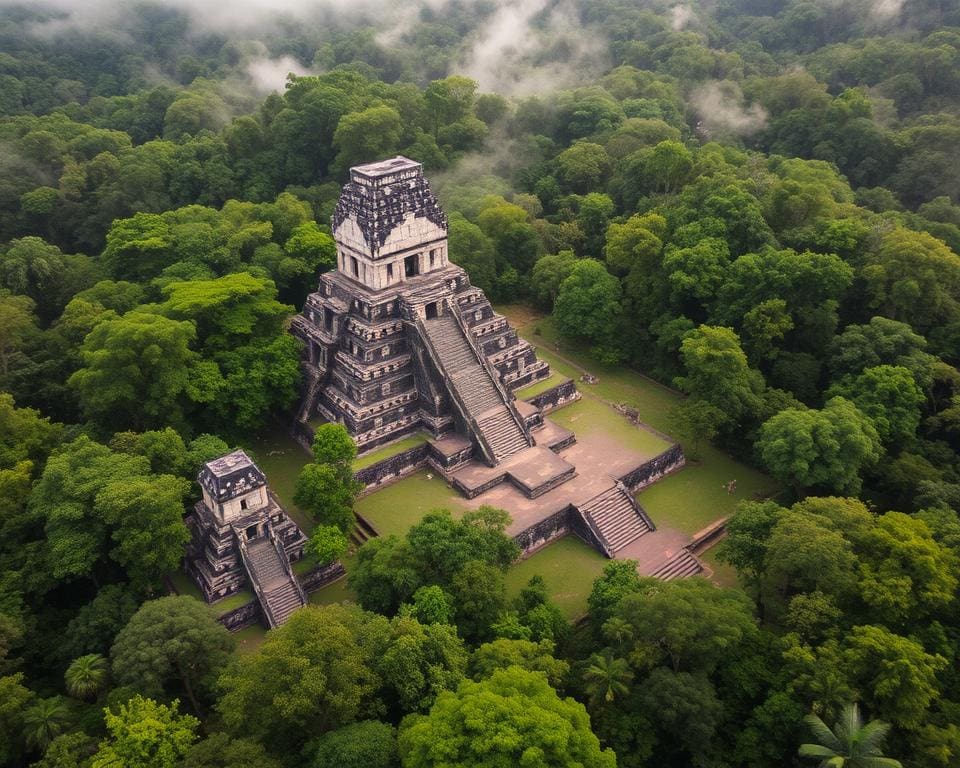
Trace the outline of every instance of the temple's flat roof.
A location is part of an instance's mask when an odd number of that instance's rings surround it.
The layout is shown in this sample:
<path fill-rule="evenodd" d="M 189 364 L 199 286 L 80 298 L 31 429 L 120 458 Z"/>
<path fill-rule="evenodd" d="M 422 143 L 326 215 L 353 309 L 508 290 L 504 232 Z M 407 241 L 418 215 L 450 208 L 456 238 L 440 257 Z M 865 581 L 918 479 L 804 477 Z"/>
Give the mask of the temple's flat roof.
<path fill-rule="evenodd" d="M 205 465 L 215 477 L 222 477 L 248 468 L 254 466 L 253 462 L 250 458 L 241 448 L 228 454 L 207 462 Z"/>
<path fill-rule="evenodd" d="M 352 173 L 354 172 L 370 178 L 375 178 L 411 169 L 420 168 L 421 164 L 403 156 L 399 155 L 390 159 L 354 166 L 350 169 Z"/>
<path fill-rule="evenodd" d="M 199 484 L 208 490 L 215 499 L 222 502 L 266 484 L 266 479 L 262 472 L 243 450 L 236 450 L 228 454 L 205 463 L 198 477 Z"/>

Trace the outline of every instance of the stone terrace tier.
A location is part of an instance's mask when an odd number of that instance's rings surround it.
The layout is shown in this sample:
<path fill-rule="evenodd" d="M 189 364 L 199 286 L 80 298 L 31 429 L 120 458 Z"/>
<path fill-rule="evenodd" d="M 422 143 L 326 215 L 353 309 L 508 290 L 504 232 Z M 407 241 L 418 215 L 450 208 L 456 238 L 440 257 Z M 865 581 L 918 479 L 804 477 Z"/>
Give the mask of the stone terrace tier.
<path fill-rule="evenodd" d="M 455 264 L 412 278 L 385 290 L 372 291 L 339 271 L 322 274 L 318 291 L 308 297 L 303 312 L 293 321 L 292 332 L 304 342 L 303 365 L 307 378 L 298 419 L 304 421 L 319 419 L 344 423 L 362 452 L 423 428 L 436 437 L 453 429 L 467 436 L 471 431 L 451 398 L 449 375 L 433 359 L 423 336 L 423 328 L 453 311 L 457 313 L 460 322 L 509 396 L 509 392 L 550 375 L 547 364 L 537 359 L 531 344 L 519 338 L 504 317 L 496 313 L 481 290 L 471 285 L 466 272 Z M 499 454 L 509 456 L 517 444 L 516 436 L 505 433 L 502 414 L 496 425 L 490 422 L 491 435 L 496 431 Z M 502 403 L 499 397 L 489 405 Z"/>

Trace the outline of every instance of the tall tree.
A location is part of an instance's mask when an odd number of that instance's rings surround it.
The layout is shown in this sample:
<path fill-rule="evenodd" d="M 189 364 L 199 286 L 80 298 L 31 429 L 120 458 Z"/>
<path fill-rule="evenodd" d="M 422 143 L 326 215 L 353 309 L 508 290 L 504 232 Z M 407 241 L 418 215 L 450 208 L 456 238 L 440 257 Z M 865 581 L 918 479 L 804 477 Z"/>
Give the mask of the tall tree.
<path fill-rule="evenodd" d="M 406 719 L 400 729 L 399 744 L 402 763 L 407 768 L 428 768 L 454 764 L 465 767 L 521 765 L 532 760 L 545 768 L 578 765 L 612 768 L 617 764 L 612 750 L 602 750 L 599 741 L 590 728 L 590 720 L 583 706 L 572 699 L 561 699 L 542 674 L 512 667 L 497 671 L 481 682 L 464 681 L 456 692 L 442 692 L 428 715 Z"/>
<path fill-rule="evenodd" d="M 80 699 L 88 699 L 95 696 L 106 687 L 109 671 L 109 666 L 106 658 L 99 654 L 87 654 L 74 660 L 67 669 L 65 673 L 65 682 L 67 691 L 70 695 Z"/>
<path fill-rule="evenodd" d="M 278 754 L 290 754 L 302 747 L 309 737 L 346 725 L 367 713 L 381 682 L 372 665 L 387 642 L 388 624 L 386 619 L 368 614 L 353 606 L 309 607 L 294 613 L 284 625 L 270 633 L 261 647 L 243 659 L 232 664 L 221 678 L 222 696 L 217 706 L 229 732 L 254 738 Z"/>
<path fill-rule="evenodd" d="M 769 419 L 762 425 L 756 447 L 766 465 L 774 476 L 799 492 L 811 487 L 821 487 L 829 490 L 855 493 L 860 489 L 862 472 L 875 464 L 881 456 L 880 439 L 871 421 L 851 402 L 841 397 L 834 397 L 820 410 L 785 409 Z"/>
<path fill-rule="evenodd" d="M 103 741 L 92 763 L 93 768 L 107 768 L 120 765 L 130 768 L 175 768 L 196 740 L 199 721 L 192 716 L 179 713 L 177 699 L 168 706 L 138 695 L 118 707 L 116 712 L 106 709 L 105 720 L 108 737 Z"/>
<path fill-rule="evenodd" d="M 604 704 L 609 704 L 628 693 L 633 674 L 626 661 L 615 657 L 610 649 L 606 649 L 602 652 L 593 654 L 590 658 L 588 666 L 583 671 L 584 686 L 591 707 L 595 709 Z"/>
<path fill-rule="evenodd" d="M 856 702 L 846 705 L 840 718 L 832 729 L 825 724 L 821 718 L 814 714 L 807 715 L 804 719 L 817 743 L 803 743 L 797 751 L 800 757 L 819 761 L 820 768 L 902 768 L 902 764 L 897 760 L 882 755 L 882 744 L 889 731 L 890 726 L 876 719 L 864 724 Z"/>
<path fill-rule="evenodd" d="M 144 603 L 117 636 L 111 651 L 113 676 L 119 685 L 127 685 L 140 692 L 159 696 L 175 691 L 179 685 L 188 698 L 194 711 L 200 713 L 202 700 L 209 700 L 217 676 L 226 664 L 235 644 L 233 636 L 217 621 L 209 608 L 197 599 L 186 596 L 168 596 Z"/>

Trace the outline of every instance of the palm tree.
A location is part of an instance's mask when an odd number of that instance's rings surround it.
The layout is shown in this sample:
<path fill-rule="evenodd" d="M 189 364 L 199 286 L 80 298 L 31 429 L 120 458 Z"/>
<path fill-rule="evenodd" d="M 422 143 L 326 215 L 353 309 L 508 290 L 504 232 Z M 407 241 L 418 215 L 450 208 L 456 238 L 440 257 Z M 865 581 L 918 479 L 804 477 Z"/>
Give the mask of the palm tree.
<path fill-rule="evenodd" d="M 586 692 L 592 708 L 602 702 L 611 704 L 617 696 L 625 695 L 628 691 L 633 675 L 624 659 L 615 658 L 610 649 L 606 649 L 601 653 L 592 655 L 589 664 L 583 674 Z"/>
<path fill-rule="evenodd" d="M 902 768 L 901 762 L 881 755 L 881 745 L 890 728 L 888 724 L 875 720 L 863 724 L 857 703 L 851 703 L 844 707 L 842 714 L 832 730 L 816 715 L 810 714 L 804 719 L 818 743 L 801 744 L 797 753 L 802 757 L 820 760 L 819 768 Z"/>
<path fill-rule="evenodd" d="M 67 692 L 75 698 L 84 699 L 92 698 L 103 689 L 107 679 L 108 667 L 106 659 L 101 654 L 89 654 L 77 658 L 70 664 L 65 674 L 65 683 Z"/>
<path fill-rule="evenodd" d="M 68 712 L 61 697 L 57 696 L 51 698 L 41 699 L 26 710 L 23 717 L 24 729 L 24 736 L 28 745 L 43 752 L 55 738 L 63 732 L 69 718 Z"/>

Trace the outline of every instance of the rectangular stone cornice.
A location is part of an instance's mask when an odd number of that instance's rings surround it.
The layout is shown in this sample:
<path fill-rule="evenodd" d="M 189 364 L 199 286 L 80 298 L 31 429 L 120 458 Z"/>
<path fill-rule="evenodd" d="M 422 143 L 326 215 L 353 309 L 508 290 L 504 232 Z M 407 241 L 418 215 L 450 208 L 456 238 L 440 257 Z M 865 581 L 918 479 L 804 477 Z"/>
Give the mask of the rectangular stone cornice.
<path fill-rule="evenodd" d="M 356 360 L 341 350 L 336 353 L 335 361 L 345 367 L 357 378 L 362 381 L 369 381 L 383 377 L 396 371 L 410 362 L 411 358 L 409 354 L 400 355 L 394 358 L 389 358 L 384 362 L 372 362 L 368 364 L 364 364 Z"/>

